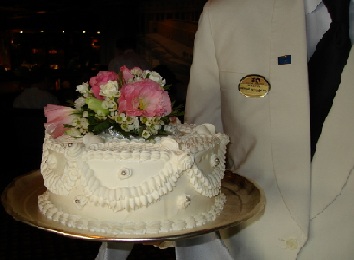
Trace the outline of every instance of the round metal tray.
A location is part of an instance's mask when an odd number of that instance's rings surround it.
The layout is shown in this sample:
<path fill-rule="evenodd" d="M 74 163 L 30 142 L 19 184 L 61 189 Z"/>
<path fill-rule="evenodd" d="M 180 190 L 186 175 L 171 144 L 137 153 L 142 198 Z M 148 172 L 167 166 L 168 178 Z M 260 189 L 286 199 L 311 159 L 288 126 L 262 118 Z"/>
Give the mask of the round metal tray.
<path fill-rule="evenodd" d="M 228 171 L 225 172 L 225 176 L 222 182 L 222 191 L 226 196 L 227 200 L 223 210 L 216 220 L 200 227 L 180 231 L 154 234 L 133 235 L 119 234 L 114 236 L 101 233 L 93 233 L 87 230 L 71 228 L 54 221 L 48 219 L 39 212 L 37 202 L 38 195 L 42 194 L 46 189 L 43 184 L 43 179 L 39 170 L 36 170 L 13 180 L 2 193 L 2 203 L 7 213 L 13 216 L 15 220 L 21 221 L 35 227 L 69 237 L 102 241 L 120 241 L 141 242 L 171 240 L 175 240 L 199 235 L 240 224 L 240 223 L 263 213 L 265 205 L 265 197 L 263 191 L 246 178 Z"/>

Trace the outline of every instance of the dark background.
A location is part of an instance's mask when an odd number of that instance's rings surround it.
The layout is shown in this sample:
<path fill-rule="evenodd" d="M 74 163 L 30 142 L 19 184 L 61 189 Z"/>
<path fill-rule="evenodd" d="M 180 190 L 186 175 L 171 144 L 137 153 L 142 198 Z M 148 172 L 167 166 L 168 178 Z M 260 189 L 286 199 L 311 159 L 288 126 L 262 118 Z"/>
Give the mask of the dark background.
<path fill-rule="evenodd" d="M 137 0 L 133 1 L 109 0 L 92 1 L 56 0 L 0 0 L 0 136 L 2 150 L 0 178 L 0 190 L 3 191 L 14 179 L 40 167 L 45 120 L 43 111 L 19 110 L 11 108 L 13 99 L 21 90 L 20 83 L 26 73 L 39 67 L 44 68 L 53 78 L 52 93 L 57 94 L 61 89 L 61 82 L 65 79 L 71 80 L 75 88 L 75 83 L 81 83 L 99 70 L 105 69 L 114 52 L 114 42 L 122 37 L 132 36 L 137 38 L 137 51 L 145 56 L 152 65 L 165 64 L 176 76 L 182 103 L 189 77 L 189 69 L 192 59 L 193 42 L 199 16 L 206 0 Z M 95 259 L 101 242 L 70 238 L 40 229 L 17 221 L 1 207 L 0 212 L 0 259 Z M 136 244 L 128 259 L 175 259 L 174 248 L 161 250 L 152 246 Z M 78 57 L 78 66 L 71 68 L 67 65 L 74 57 Z"/>

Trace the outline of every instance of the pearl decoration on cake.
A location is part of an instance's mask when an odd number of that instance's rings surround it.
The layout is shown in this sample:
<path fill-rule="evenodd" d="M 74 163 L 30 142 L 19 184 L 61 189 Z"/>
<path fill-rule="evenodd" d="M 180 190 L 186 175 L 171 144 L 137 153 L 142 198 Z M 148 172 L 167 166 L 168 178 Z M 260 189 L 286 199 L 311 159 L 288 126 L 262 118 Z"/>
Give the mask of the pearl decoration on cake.
<path fill-rule="evenodd" d="M 129 178 L 132 174 L 132 169 L 124 168 L 122 168 L 118 170 L 118 176 L 120 179 L 124 179 Z"/>
<path fill-rule="evenodd" d="M 220 160 L 217 158 L 215 158 L 215 164 L 216 166 L 220 164 Z"/>
<path fill-rule="evenodd" d="M 210 157 L 210 162 L 212 167 L 216 167 L 221 163 L 220 159 L 215 155 L 217 154 L 212 154 L 211 159 Z"/>
<path fill-rule="evenodd" d="M 74 202 L 74 203 L 78 209 L 82 209 L 86 204 L 88 201 L 86 197 L 82 195 L 79 195 L 75 197 Z"/>

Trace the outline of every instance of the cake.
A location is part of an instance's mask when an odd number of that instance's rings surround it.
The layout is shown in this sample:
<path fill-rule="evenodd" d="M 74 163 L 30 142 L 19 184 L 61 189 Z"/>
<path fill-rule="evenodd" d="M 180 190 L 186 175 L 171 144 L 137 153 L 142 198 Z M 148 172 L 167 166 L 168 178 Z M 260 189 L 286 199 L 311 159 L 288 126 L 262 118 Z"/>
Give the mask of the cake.
<path fill-rule="evenodd" d="M 226 135 L 215 132 L 215 127 L 209 124 L 197 125 L 183 124 L 174 118 L 174 110 L 163 88 L 155 89 L 161 92 L 156 95 L 137 94 L 140 98 L 140 106 L 147 110 L 147 97 L 165 99 L 153 108 L 155 114 L 145 115 L 130 108 L 128 102 L 124 103 L 124 87 L 130 84 L 142 83 L 145 79 L 164 85 L 163 78 L 152 72 L 144 72 L 137 68 L 130 70 L 122 66 L 121 82 L 114 74 L 108 73 L 111 77 L 100 78 L 99 91 L 94 90 L 95 79 L 90 81 L 91 88 L 78 86 L 86 100 L 83 105 L 73 108 L 49 105 L 44 109 L 47 117 L 41 167 L 42 174 L 46 191 L 38 196 L 39 211 L 48 219 L 59 222 L 68 227 L 113 235 L 122 234 L 154 234 L 191 229 L 202 226 L 216 219 L 223 209 L 226 197 L 221 191 L 221 181 L 224 176 L 226 147 L 230 139 Z M 112 88 L 113 84 L 118 84 L 118 94 L 109 94 L 118 106 L 103 105 L 108 95 L 100 98 L 106 87 Z M 133 122 L 133 127 L 122 126 L 121 117 Z M 140 76 L 131 80 L 127 79 L 126 72 Z M 108 112 L 97 111 L 108 108 Z M 117 110 L 120 120 L 111 120 L 117 118 Z M 156 123 L 151 128 L 151 121 Z M 148 79 L 152 74 L 154 80 Z M 97 120 L 90 119 L 93 115 Z M 94 106 L 89 106 L 93 100 Z"/>

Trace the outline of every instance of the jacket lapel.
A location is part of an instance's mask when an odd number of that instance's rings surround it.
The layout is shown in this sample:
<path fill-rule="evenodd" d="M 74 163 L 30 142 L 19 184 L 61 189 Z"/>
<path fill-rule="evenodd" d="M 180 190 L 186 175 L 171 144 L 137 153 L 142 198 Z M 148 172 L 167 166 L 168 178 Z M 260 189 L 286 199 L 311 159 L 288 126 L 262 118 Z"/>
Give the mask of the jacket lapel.
<path fill-rule="evenodd" d="M 334 99 L 332 107 L 324 123 L 322 133 L 317 144 L 317 149 L 312 162 L 312 200 L 311 217 L 313 218 L 331 204 L 344 188 L 350 173 L 354 166 L 354 140 L 353 136 L 354 130 L 354 117 L 353 113 L 354 109 L 354 73 L 354 49 L 352 49 L 346 65 L 343 71 L 341 79 L 341 83 Z"/>
<path fill-rule="evenodd" d="M 272 86 L 274 86 L 269 94 L 271 110 L 271 122 L 272 150 L 274 161 L 274 170 L 283 199 L 293 217 L 304 231 L 306 233 L 309 219 L 310 169 L 309 96 L 308 90 L 307 69 L 307 54 L 305 17 L 303 1 L 283 0 L 276 0 L 271 32 L 271 66 L 270 77 Z M 278 64 L 278 58 L 284 55 L 291 55 L 291 64 L 281 65 Z M 285 11 L 284 7 L 289 10 L 289 6 L 292 6 L 292 11 Z M 297 186 L 296 190 L 292 189 Z"/>

